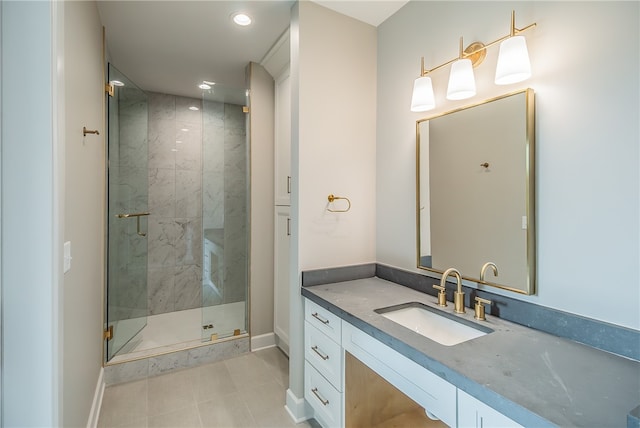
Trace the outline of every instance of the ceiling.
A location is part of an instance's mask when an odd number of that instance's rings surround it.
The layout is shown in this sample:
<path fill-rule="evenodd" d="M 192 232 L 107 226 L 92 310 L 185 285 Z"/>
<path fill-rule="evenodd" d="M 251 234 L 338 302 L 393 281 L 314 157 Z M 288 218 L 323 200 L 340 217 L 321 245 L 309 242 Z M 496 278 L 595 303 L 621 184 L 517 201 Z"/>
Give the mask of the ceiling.
<path fill-rule="evenodd" d="M 110 62 L 129 78 L 144 90 L 198 98 L 202 97 L 202 90 L 196 86 L 204 80 L 212 81 L 221 86 L 245 89 L 245 67 L 251 61 L 260 63 L 272 46 L 288 28 L 293 0 L 243 1 L 133 1 L 101 0 L 97 2 L 102 23 L 106 29 L 107 49 Z M 373 0 L 343 1 L 339 0 L 315 0 L 318 4 L 376 26 L 403 6 L 408 0 L 377 1 Z M 253 17 L 253 24 L 248 27 L 240 27 L 231 22 L 231 15 L 239 10 Z"/>

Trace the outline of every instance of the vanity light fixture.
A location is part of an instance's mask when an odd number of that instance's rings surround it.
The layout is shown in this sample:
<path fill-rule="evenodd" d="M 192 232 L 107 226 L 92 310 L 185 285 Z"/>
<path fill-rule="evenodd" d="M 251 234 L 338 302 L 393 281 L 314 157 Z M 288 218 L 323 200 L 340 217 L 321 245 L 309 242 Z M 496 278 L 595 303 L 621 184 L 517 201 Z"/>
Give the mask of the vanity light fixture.
<path fill-rule="evenodd" d="M 433 90 L 431 77 L 427 76 L 421 76 L 414 81 L 413 96 L 411 106 L 411 111 L 418 112 L 422 112 L 434 109 L 435 107 L 435 100 Z M 421 66 L 424 71 L 424 56 L 421 60 Z"/>
<path fill-rule="evenodd" d="M 463 40 L 461 36 L 460 41 L 459 59 L 451 65 L 450 75 L 448 85 L 446 98 L 450 100 L 458 100 L 470 98 L 476 94 L 475 77 L 474 77 L 472 60 L 468 58 L 464 58 L 463 44 Z"/>
<path fill-rule="evenodd" d="M 495 82 L 498 85 L 503 85 L 515 83 L 528 79 L 531 75 L 531 69 L 526 42 L 524 36 L 512 36 L 501 43 L 496 71 Z"/>
<path fill-rule="evenodd" d="M 512 11 L 510 33 L 486 45 L 480 42 L 474 42 L 463 50 L 463 39 L 460 37 L 460 49 L 458 57 L 430 69 L 426 70 L 424 66 L 424 57 L 422 57 L 420 77 L 415 80 L 414 85 L 411 106 L 411 111 L 416 112 L 428 111 L 435 108 L 434 94 L 431 79 L 428 74 L 447 66 L 451 65 L 450 75 L 446 98 L 450 100 L 466 99 L 475 95 L 475 79 L 473 73 L 473 68 L 478 66 L 484 59 L 486 55 L 486 49 L 500 42 L 500 48 L 495 79 L 495 83 L 499 85 L 516 83 L 525 80 L 531 76 L 531 70 L 525 38 L 519 34 L 538 25 L 533 23 L 521 29 L 515 28 L 515 11 Z"/>

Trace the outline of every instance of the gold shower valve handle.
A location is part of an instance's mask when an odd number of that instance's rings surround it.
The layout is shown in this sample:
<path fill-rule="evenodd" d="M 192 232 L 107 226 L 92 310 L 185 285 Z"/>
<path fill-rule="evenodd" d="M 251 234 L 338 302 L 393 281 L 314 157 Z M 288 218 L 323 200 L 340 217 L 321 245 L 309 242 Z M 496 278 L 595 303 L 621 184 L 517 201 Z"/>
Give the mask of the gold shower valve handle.
<path fill-rule="evenodd" d="M 88 134 L 100 135 L 100 134 L 98 130 L 90 130 L 85 127 L 83 127 L 83 136 L 86 136 Z"/>

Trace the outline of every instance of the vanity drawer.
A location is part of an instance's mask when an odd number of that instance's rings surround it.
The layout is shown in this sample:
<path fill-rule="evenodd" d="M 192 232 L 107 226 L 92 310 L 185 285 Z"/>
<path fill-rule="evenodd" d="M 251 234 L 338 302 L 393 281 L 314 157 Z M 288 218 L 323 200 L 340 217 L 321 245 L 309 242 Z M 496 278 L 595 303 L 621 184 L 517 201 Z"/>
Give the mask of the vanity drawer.
<path fill-rule="evenodd" d="M 463 391 L 458 389 L 458 428 L 488 427 L 523 428 L 522 426 L 499 412 Z"/>
<path fill-rule="evenodd" d="M 305 320 L 325 334 L 338 344 L 341 342 L 341 319 L 326 309 L 305 298 Z"/>
<path fill-rule="evenodd" d="M 325 427 L 338 427 L 342 426 L 342 394 L 338 391 L 307 361 L 305 361 L 305 386 L 304 395 L 307 402 L 312 406 L 315 411 L 314 417 L 319 423 Z"/>
<path fill-rule="evenodd" d="M 342 348 L 309 322 L 305 320 L 305 359 L 309 361 L 338 391 L 342 391 L 342 376 L 343 368 Z"/>

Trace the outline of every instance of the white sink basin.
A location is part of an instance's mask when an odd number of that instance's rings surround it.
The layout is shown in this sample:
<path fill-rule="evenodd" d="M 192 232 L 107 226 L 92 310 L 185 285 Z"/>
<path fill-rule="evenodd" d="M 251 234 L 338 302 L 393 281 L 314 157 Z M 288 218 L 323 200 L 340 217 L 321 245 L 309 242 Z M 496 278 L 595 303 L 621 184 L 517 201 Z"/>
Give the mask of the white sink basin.
<path fill-rule="evenodd" d="M 395 322 L 445 346 L 452 346 L 491 333 L 493 330 L 487 327 L 481 326 L 462 318 L 430 307 L 417 302 L 403 304 L 375 310 L 379 314 Z"/>

